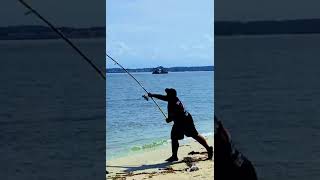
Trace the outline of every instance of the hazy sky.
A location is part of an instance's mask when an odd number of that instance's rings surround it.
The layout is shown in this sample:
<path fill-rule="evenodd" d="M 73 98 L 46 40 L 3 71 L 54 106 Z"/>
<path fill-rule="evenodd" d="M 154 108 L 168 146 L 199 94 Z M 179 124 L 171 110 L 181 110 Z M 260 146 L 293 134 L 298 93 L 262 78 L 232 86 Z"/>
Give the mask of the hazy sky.
<path fill-rule="evenodd" d="M 107 52 L 126 67 L 132 68 L 139 67 L 154 67 L 160 65 L 168 67 L 177 66 L 188 66 L 213 65 L 213 18 L 214 14 L 213 9 L 213 1 L 209 0 L 194 1 L 176 0 L 109 0 L 107 3 Z M 109 60 L 106 67 L 115 67 Z"/>
<path fill-rule="evenodd" d="M 285 19 L 292 19 L 315 18 L 320 18 L 320 9 L 319 11 L 320 4 L 320 0 L 215 0 L 215 20 L 262 20 Z"/>
<path fill-rule="evenodd" d="M 86 1 L 80 0 L 24 0 L 27 2 L 34 8 L 40 12 L 44 16 L 58 26 L 74 26 L 78 27 L 101 26 L 105 26 L 105 1 L 97 0 Z M 0 26 L 19 25 L 42 25 L 44 24 L 32 15 L 25 16 L 26 8 L 19 3 L 18 0 L 1 0 L 0 13 L 1 20 L 0 22 Z"/>
<path fill-rule="evenodd" d="M 213 35 L 214 1 L 215 3 L 215 20 L 261 20 L 315 18 L 320 18 L 320 0 L 259 0 L 202 0 L 198 1 L 194 0 L 109 0 L 93 0 L 89 1 L 73 0 L 25 0 L 29 3 L 57 26 L 74 26 L 78 27 L 101 26 L 105 24 L 107 17 L 107 49 L 109 53 L 127 67 L 153 67 L 158 65 L 171 66 L 176 66 L 213 65 Z M 16 0 L 3 0 L 1 4 L 0 17 L 1 17 L 0 26 L 17 25 L 25 24 L 43 25 L 43 23 L 31 15 L 25 16 L 26 9 Z M 111 66 L 108 62 L 108 67 Z"/>

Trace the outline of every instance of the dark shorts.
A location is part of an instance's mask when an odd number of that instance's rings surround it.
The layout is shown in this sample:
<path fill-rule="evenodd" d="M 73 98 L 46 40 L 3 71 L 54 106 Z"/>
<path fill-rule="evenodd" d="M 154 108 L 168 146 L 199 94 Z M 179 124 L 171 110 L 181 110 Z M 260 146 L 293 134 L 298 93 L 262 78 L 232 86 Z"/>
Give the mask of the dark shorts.
<path fill-rule="evenodd" d="M 188 116 L 182 119 L 180 123 L 175 122 L 172 128 L 171 133 L 171 139 L 176 139 L 180 140 L 184 138 L 184 135 L 188 136 L 186 137 L 191 137 L 196 136 L 200 133 L 198 133 L 193 122 L 192 116 L 189 114 Z"/>

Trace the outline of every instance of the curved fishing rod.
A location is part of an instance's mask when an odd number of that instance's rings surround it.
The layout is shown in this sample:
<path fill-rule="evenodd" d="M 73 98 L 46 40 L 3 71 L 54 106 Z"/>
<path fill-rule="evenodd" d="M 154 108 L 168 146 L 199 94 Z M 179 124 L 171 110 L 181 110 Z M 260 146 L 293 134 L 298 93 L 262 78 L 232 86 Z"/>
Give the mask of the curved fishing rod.
<path fill-rule="evenodd" d="M 54 31 L 64 40 L 76 51 L 87 61 L 104 80 L 106 79 L 105 76 L 105 75 L 90 59 L 76 46 L 63 34 L 53 25 L 47 20 L 42 16 L 28 4 L 23 0 L 17 0 L 28 9 L 30 10 L 30 11 L 26 13 L 26 15 L 32 13 L 34 14 L 40 19 L 44 22 Z"/>
<path fill-rule="evenodd" d="M 120 67 L 130 76 L 136 81 L 143 90 L 147 93 L 149 93 L 137 79 L 129 72 L 120 64 L 114 59 L 109 55 L 107 53 L 106 56 L 114 62 Z M 156 101 L 151 97 L 150 97 L 154 103 L 158 108 L 165 118 L 167 119 L 167 117 Z"/>

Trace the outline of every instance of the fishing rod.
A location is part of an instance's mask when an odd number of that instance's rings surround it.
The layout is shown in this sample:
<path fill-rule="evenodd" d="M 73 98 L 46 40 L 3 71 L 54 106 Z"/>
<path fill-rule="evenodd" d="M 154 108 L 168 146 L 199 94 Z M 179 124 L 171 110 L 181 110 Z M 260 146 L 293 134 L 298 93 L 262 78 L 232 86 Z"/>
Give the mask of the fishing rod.
<path fill-rule="evenodd" d="M 27 15 L 31 13 L 35 14 L 36 16 L 44 22 L 54 31 L 66 42 L 77 52 L 90 64 L 92 68 L 94 68 L 97 73 L 105 80 L 105 75 L 90 59 L 75 45 L 60 31 L 51 23 L 42 16 L 34 9 L 28 4 L 23 0 L 17 0 L 28 9 L 30 11 L 25 14 Z"/>
<path fill-rule="evenodd" d="M 114 59 L 109 55 L 107 53 L 106 56 L 110 59 L 116 64 L 120 67 L 131 77 L 136 81 L 139 85 L 147 94 L 149 93 L 137 79 L 129 72 L 120 64 Z M 158 108 L 165 118 L 167 119 L 167 117 L 161 108 L 155 100 L 151 97 L 150 97 L 154 103 Z"/>
<path fill-rule="evenodd" d="M 23 0 L 17 0 L 28 9 L 31 10 L 25 14 L 27 15 L 31 13 L 35 14 L 36 16 L 44 22 L 54 31 L 64 40 L 76 51 L 89 63 L 104 80 L 106 79 L 105 75 L 89 58 L 75 45 L 61 32 L 51 23 L 47 20 L 34 9 L 28 4 Z M 107 57 L 111 59 L 112 60 L 130 75 L 143 89 L 146 93 L 149 93 L 135 77 L 127 71 L 124 67 L 120 65 L 117 61 L 107 54 Z M 158 108 L 165 118 L 167 118 L 165 114 L 155 100 L 151 97 L 152 100 Z"/>

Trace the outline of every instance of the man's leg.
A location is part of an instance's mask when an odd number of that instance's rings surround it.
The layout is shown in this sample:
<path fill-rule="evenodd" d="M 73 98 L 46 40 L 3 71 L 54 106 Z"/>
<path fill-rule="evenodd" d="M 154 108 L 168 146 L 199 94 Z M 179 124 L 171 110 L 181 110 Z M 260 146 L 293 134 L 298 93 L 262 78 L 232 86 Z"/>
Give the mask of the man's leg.
<path fill-rule="evenodd" d="M 192 138 L 199 142 L 201 145 L 205 147 L 207 151 L 208 151 L 210 147 L 209 146 L 206 141 L 204 137 L 199 134 L 197 136 L 193 136 Z"/>
<path fill-rule="evenodd" d="M 193 119 L 191 115 L 192 114 L 189 114 L 186 120 L 185 130 L 185 135 L 189 137 L 191 136 L 191 137 L 197 141 L 203 146 L 205 147 L 208 153 L 208 159 L 212 159 L 213 155 L 213 147 L 208 145 L 204 137 L 199 134 L 195 127 L 194 122 L 193 124 Z"/>
<path fill-rule="evenodd" d="M 172 144 L 172 157 L 177 157 L 175 158 L 179 157 L 177 156 L 179 145 L 179 143 L 177 139 L 172 140 L 174 139 L 171 140 Z"/>
<path fill-rule="evenodd" d="M 171 142 L 172 152 L 172 156 L 165 161 L 167 161 L 171 162 L 176 161 L 178 161 L 178 156 L 177 156 L 179 145 L 179 140 L 183 139 L 184 135 L 183 133 L 183 129 L 179 126 L 176 124 L 174 124 L 171 131 Z"/>
<path fill-rule="evenodd" d="M 197 141 L 203 146 L 205 147 L 208 153 L 208 159 L 212 159 L 213 155 L 213 147 L 208 145 L 204 137 L 199 134 L 195 136 L 192 136 L 192 138 L 193 138 Z"/>
<path fill-rule="evenodd" d="M 177 152 L 178 153 L 179 144 L 178 139 L 171 139 L 172 152 L 172 156 L 165 161 L 171 162 L 176 161 L 178 160 Z"/>

